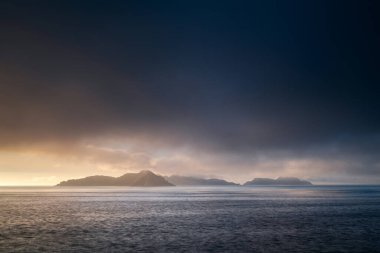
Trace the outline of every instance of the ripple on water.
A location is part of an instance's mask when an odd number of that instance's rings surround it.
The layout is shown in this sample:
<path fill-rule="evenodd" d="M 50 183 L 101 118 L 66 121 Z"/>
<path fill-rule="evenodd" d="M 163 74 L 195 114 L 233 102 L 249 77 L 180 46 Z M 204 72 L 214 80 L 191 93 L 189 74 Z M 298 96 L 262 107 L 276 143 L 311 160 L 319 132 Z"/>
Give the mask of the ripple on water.
<path fill-rule="evenodd" d="M 259 188 L 239 187 L 203 187 L 199 188 L 179 187 L 172 189 L 128 189 L 112 188 L 102 189 L 62 190 L 49 188 L 38 190 L 32 188 L 7 190 L 0 191 L 0 252 L 187 252 L 380 252 L 380 186 L 364 187 Z"/>

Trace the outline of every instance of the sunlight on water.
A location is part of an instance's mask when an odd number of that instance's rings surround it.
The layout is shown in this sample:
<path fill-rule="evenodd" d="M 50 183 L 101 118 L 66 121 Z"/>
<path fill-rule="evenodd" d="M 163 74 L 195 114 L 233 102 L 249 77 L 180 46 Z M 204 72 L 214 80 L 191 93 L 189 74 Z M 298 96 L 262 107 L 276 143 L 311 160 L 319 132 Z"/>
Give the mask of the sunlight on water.
<path fill-rule="evenodd" d="M 304 187 L 230 187 L 164 187 L 160 188 L 118 187 L 76 187 L 69 188 L 47 187 L 0 187 L 0 252 L 169 252 L 380 252 L 380 186 L 326 186 Z"/>

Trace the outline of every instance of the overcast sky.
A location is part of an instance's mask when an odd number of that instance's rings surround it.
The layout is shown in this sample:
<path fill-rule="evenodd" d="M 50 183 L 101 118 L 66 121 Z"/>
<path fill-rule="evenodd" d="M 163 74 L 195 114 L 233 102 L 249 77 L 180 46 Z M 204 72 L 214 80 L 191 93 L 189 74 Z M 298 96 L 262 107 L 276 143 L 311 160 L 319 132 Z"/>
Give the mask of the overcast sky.
<path fill-rule="evenodd" d="M 319 183 L 380 183 L 380 74 L 380 48 L 379 5 L 376 1 L 137 1 L 17 1 L 0 2 L 0 185 L 15 184 L 54 184 L 64 179 L 98 174 L 115 175 L 147 169 L 164 175 L 177 174 L 216 177 L 243 182 L 259 177 L 295 176 Z"/>

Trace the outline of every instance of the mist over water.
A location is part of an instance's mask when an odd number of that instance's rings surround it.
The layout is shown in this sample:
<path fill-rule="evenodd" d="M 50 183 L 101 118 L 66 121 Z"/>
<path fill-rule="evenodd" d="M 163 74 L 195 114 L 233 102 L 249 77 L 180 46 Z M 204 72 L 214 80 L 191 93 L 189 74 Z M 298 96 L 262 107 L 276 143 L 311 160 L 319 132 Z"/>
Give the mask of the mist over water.
<path fill-rule="evenodd" d="M 170 187 L 150 188 L 128 187 L 79 187 L 75 188 L 41 187 L 0 187 L 0 252 L 380 252 L 380 186 L 323 186 L 301 187 L 229 187 Z"/>

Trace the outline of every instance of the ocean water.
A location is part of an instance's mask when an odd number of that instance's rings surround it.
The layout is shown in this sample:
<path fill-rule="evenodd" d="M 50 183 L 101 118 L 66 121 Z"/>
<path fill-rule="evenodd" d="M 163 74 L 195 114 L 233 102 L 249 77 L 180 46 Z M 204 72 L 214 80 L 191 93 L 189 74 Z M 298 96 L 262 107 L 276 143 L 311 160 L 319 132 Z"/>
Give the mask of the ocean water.
<path fill-rule="evenodd" d="M 380 252 L 380 186 L 324 186 L 302 187 L 229 187 L 168 187 L 156 188 L 110 187 L 90 188 L 86 187 L 70 188 L 46 187 L 0 187 L 0 252 L 177 252 L 367 252 Z"/>

